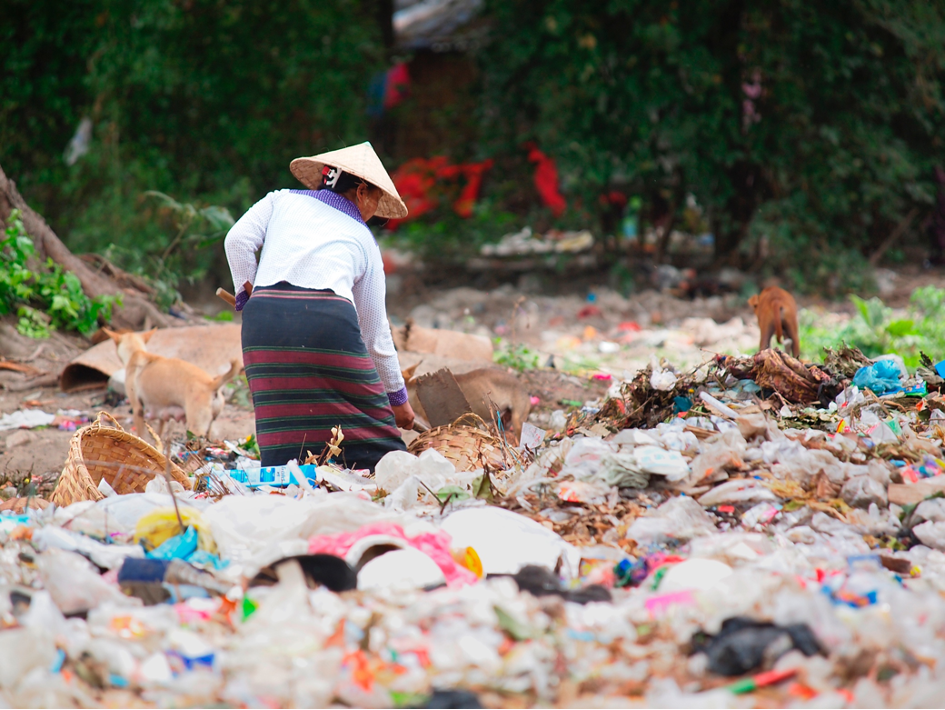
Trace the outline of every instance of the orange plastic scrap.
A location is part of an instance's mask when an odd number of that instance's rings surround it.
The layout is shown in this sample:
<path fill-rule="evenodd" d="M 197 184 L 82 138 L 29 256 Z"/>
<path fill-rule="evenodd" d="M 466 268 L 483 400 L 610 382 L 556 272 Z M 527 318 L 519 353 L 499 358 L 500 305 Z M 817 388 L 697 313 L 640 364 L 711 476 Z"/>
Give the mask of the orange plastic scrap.
<path fill-rule="evenodd" d="M 324 645 L 326 648 L 334 646 L 344 647 L 345 638 L 345 630 L 346 620 L 341 618 L 338 623 L 336 630 L 326 641 Z"/>
<path fill-rule="evenodd" d="M 33 532 L 33 528 L 23 525 L 18 525 L 12 529 L 9 535 L 9 540 L 31 540 Z"/>
<path fill-rule="evenodd" d="M 115 616 L 110 623 L 110 629 L 115 632 L 122 638 L 128 639 L 144 637 L 149 631 L 149 628 L 138 619 L 133 616 Z"/>
<path fill-rule="evenodd" d="M 364 653 L 360 648 L 358 650 L 345 655 L 343 659 L 343 667 L 350 667 L 352 679 L 357 685 L 367 692 L 371 692 L 373 688 L 374 678 L 374 674 Z"/>

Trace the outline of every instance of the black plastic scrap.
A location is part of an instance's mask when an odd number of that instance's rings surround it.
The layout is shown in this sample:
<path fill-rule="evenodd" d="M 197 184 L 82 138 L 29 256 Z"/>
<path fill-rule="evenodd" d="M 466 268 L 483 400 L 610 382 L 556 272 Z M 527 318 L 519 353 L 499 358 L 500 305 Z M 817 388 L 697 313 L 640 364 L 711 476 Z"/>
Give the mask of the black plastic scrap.
<path fill-rule="evenodd" d="M 467 709 L 476 709 L 483 708 L 483 706 L 478 698 L 473 692 L 466 690 L 448 690 L 436 689 L 429 698 L 423 708 L 440 710 Z"/>
<path fill-rule="evenodd" d="M 321 585 L 336 593 L 357 589 L 357 573 L 345 560 L 330 554 L 317 553 L 299 555 L 281 559 L 262 569 L 250 583 L 249 587 L 258 586 L 269 586 L 278 583 L 278 576 L 274 568 L 283 563 L 294 560 L 298 562 L 310 588 L 314 588 Z"/>
<path fill-rule="evenodd" d="M 590 602 L 611 602 L 612 598 L 610 591 L 601 585 L 590 585 L 580 590 L 562 590 L 559 578 L 550 570 L 544 567 L 533 565 L 528 565 L 512 576 L 521 591 L 526 591 L 537 597 L 553 595 L 559 596 L 566 600 L 582 604 L 586 604 Z"/>
<path fill-rule="evenodd" d="M 807 657 L 824 652 L 822 645 L 806 624 L 796 624 L 780 626 L 767 622 L 761 622 L 743 617 L 733 617 L 724 621 L 718 634 L 711 636 L 700 632 L 692 638 L 692 653 L 706 653 L 709 672 L 725 676 L 739 676 L 773 663 L 782 655 L 793 649 L 797 649 Z"/>

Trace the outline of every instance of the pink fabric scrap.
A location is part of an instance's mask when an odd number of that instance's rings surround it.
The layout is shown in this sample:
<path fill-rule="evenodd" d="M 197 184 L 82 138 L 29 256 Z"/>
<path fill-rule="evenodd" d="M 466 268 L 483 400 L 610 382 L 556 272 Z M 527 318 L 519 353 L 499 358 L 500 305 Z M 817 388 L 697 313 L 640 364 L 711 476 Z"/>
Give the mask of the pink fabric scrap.
<path fill-rule="evenodd" d="M 448 585 L 452 587 L 475 583 L 478 579 L 475 574 L 454 561 L 450 552 L 451 537 L 445 530 L 408 537 L 400 526 L 392 523 L 375 523 L 362 527 L 354 532 L 315 536 L 309 540 L 309 554 L 329 554 L 344 558 L 353 545 L 367 536 L 388 536 L 403 540 L 410 546 L 424 553 L 434 561 L 443 573 Z"/>

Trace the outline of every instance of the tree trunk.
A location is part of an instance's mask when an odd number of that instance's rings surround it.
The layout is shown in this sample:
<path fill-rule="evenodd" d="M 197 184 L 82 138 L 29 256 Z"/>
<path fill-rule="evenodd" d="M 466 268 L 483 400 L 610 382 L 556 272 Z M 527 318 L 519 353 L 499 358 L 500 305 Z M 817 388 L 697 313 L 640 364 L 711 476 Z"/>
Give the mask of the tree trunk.
<path fill-rule="evenodd" d="M 0 222 L 6 222 L 11 211 L 17 209 L 21 210 L 24 227 L 33 240 L 38 254 L 42 259 L 49 258 L 77 276 L 86 295 L 92 298 L 105 295 L 121 295 L 123 305 L 113 312 L 113 323 L 122 328 L 139 329 L 149 321 L 151 325 L 165 327 L 171 324 L 169 318 L 158 310 L 156 306 L 145 298 L 123 290 L 110 280 L 93 270 L 82 260 L 71 252 L 56 235 L 43 218 L 28 205 L 16 188 L 14 181 L 8 178 L 0 165 Z"/>

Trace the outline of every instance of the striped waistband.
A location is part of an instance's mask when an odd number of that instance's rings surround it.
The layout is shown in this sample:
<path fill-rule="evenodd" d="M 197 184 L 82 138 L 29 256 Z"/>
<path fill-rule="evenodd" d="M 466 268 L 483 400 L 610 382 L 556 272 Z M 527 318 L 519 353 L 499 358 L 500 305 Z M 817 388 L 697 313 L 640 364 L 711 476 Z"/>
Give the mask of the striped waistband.
<path fill-rule="evenodd" d="M 252 298 L 262 297 L 297 300 L 319 300 L 338 301 L 350 304 L 350 300 L 340 296 L 330 289 L 316 290 L 296 286 L 282 282 L 283 283 L 253 289 Z"/>

